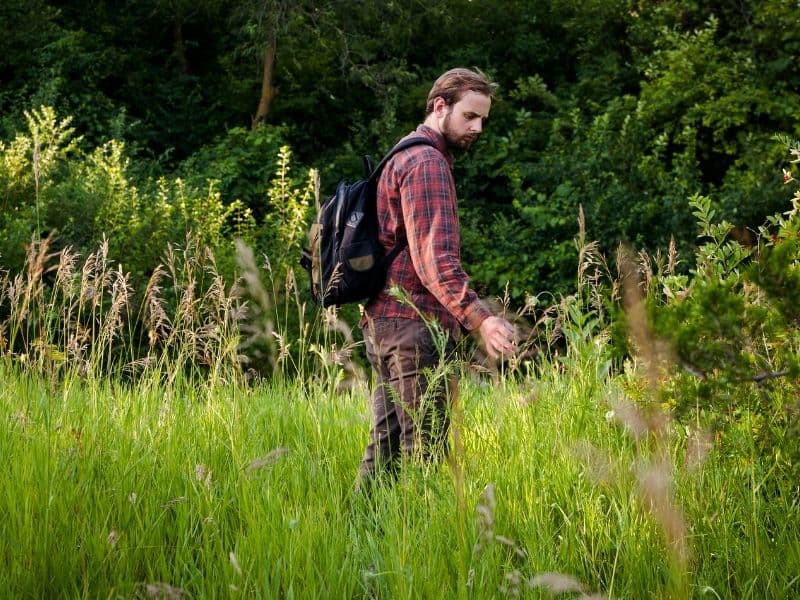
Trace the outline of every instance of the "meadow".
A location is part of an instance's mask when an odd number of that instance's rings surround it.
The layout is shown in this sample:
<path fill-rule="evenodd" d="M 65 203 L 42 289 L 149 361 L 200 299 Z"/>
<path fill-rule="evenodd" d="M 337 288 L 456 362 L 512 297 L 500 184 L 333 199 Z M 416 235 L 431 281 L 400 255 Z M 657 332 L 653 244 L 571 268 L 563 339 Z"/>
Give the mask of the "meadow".
<path fill-rule="evenodd" d="M 783 0 L 724 2 L 407 1 L 366 2 L 63 2 L 6 0 L 0 9 L 0 77 L 0 393 L 0 598 L 317 598 L 370 599 L 465 598 L 747 599 L 800 598 L 800 179 L 797 7 Z M 432 79 L 456 64 L 481 66 L 501 84 L 479 151 L 455 161 L 464 264 L 476 288 L 522 328 L 522 351 L 495 369 L 468 340 L 461 361 L 449 367 L 462 374 L 448 461 L 438 465 L 405 464 L 397 481 L 380 481 L 371 496 L 354 495 L 354 481 L 369 429 L 369 372 L 356 328 L 357 307 L 318 311 L 294 271 L 320 191 L 361 174 L 363 152 L 376 155 L 417 124 Z"/>
<path fill-rule="evenodd" d="M 309 307 L 289 270 L 280 275 L 239 244 L 239 279 L 229 286 L 218 274 L 213 253 L 192 242 L 171 247 L 141 293 L 132 288 L 122 267 L 108 262 L 106 244 L 85 258 L 46 239 L 32 242 L 23 273 L 0 272 L 0 452 L 7 464 L 0 477 L 0 590 L 13 598 L 549 598 L 792 598 L 800 592 L 800 493 L 781 445 L 765 450 L 757 435 L 765 414 L 742 406 L 733 425 L 711 430 L 704 421 L 679 420 L 660 390 L 670 382 L 668 359 L 642 319 L 641 304 L 629 306 L 627 320 L 638 350 L 622 361 L 616 358 L 596 270 L 602 261 L 591 243 L 581 246 L 580 293 L 548 306 L 533 298 L 512 318 L 529 323 L 523 354 L 492 369 L 467 344 L 459 364 L 461 387 L 452 411 L 451 454 L 440 465 L 405 464 L 397 481 L 381 480 L 370 496 L 354 494 L 355 477 L 369 429 L 369 380 L 357 338 L 343 313 Z M 442 364 L 431 376 L 444 376 L 452 366 Z M 790 407 L 791 395 L 774 398 Z"/>
<path fill-rule="evenodd" d="M 604 339 L 590 336 L 555 362 L 542 361 L 523 378 L 464 374 L 454 421 L 455 446 L 448 463 L 436 466 L 407 465 L 398 481 L 379 486 L 369 502 L 352 494 L 353 482 L 368 431 L 367 386 L 363 380 L 343 391 L 332 381 L 303 382 L 282 378 L 256 383 L 201 385 L 179 377 L 165 385 L 152 378 L 130 383 L 67 376 L 56 383 L 6 361 L 0 367 L 0 450 L 7 464 L 0 479 L 0 586 L 9 597 L 120 598 L 496 598 L 500 597 L 665 598 L 791 598 L 800 590 L 799 491 L 743 439 L 715 441 L 627 399 L 627 389 L 636 382 L 630 374 L 609 375 Z"/>

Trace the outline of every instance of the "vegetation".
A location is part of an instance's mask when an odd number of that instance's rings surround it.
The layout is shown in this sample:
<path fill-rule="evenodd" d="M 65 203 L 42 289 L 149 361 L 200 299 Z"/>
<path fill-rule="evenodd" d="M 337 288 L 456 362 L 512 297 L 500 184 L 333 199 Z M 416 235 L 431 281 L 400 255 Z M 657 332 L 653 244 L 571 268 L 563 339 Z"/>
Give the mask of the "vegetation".
<path fill-rule="evenodd" d="M 474 153 L 457 161 L 467 266 L 487 295 L 500 295 L 505 288 L 518 305 L 528 293 L 574 291 L 576 215 L 582 205 L 594 239 L 611 255 L 620 241 L 655 253 L 674 239 L 686 266 L 695 238 L 690 196 L 707 196 L 716 212 L 741 232 L 757 228 L 784 205 L 778 170 L 784 155 L 775 133 L 798 137 L 800 68 L 795 58 L 800 42 L 794 4 L 781 0 L 748 0 L 738 3 L 629 0 L 597 0 L 588 2 L 499 0 L 383 1 L 365 4 L 359 0 L 250 2 L 144 0 L 131 7 L 114 2 L 8 0 L 0 10 L 5 36 L 0 45 L 0 138 L 9 146 L 29 129 L 29 115 L 48 105 L 75 130 L 68 153 L 54 156 L 47 176 L 68 189 L 51 190 L 59 211 L 33 214 L 33 193 L 4 191 L 0 223 L 4 264 L 20 268 L 24 247 L 35 230 L 57 230 L 86 255 L 99 243 L 99 230 L 71 232 L 104 197 L 86 189 L 81 169 L 67 169 L 62 159 L 90 168 L 84 156 L 124 166 L 125 184 L 144 196 L 177 203 L 183 198 L 222 205 L 232 216 L 247 208 L 260 226 L 272 208 L 265 195 L 280 146 L 289 145 L 298 162 L 297 175 L 317 168 L 325 191 L 343 175 L 359 175 L 361 153 L 379 154 L 420 121 L 425 95 L 434 77 L 453 65 L 479 66 L 501 84 L 487 131 Z M 116 215 L 115 202 L 110 201 L 103 213 Z M 178 233 L 188 224 L 179 218 L 174 223 Z M 151 246 L 160 253 L 165 241 Z"/>
<path fill-rule="evenodd" d="M 148 0 L 131 4 L 8 0 L 0 10 L 0 205 L 0 420 L 0 446 L 9 466 L 0 481 L 0 585 L 15 597 L 417 597 L 788 598 L 800 594 L 798 391 L 800 343 L 800 221 L 797 8 L 786 1 L 704 2 L 601 0 L 585 2 L 449 0 L 438 2 L 242 2 Z M 456 161 L 465 261 L 476 286 L 518 324 L 522 352 L 495 366 L 465 339 L 450 461 L 435 468 L 408 464 L 399 482 L 379 486 L 369 500 L 351 493 L 368 427 L 365 402 L 369 382 L 356 323 L 358 307 L 317 310 L 295 268 L 313 206 L 338 177 L 358 175 L 361 152 L 379 153 L 417 123 L 432 78 L 453 65 L 478 65 L 501 83 L 490 125 L 475 152 Z"/>
<path fill-rule="evenodd" d="M 796 482 L 742 429 L 715 442 L 700 428 L 678 424 L 651 402 L 635 402 L 630 393 L 648 383 L 634 368 L 611 377 L 608 339 L 596 318 L 587 318 L 576 299 L 550 315 L 569 342 L 565 353 L 526 366 L 528 377 L 503 378 L 488 386 L 466 374 L 456 415 L 452 460 L 436 469 L 407 466 L 397 484 L 377 487 L 370 501 L 352 495 L 354 477 L 368 429 L 363 379 L 348 392 L 336 391 L 343 369 L 328 358 L 329 377 L 288 381 L 276 379 L 246 388 L 228 382 L 200 385 L 190 377 L 167 378 L 175 369 L 169 361 L 128 385 L 112 379 L 93 381 L 73 373 L 56 383 L 20 365 L 2 364 L 1 412 L 6 424 L 0 439 L 9 467 L 1 480 L 3 584 L 13 595 L 87 597 L 118 595 L 158 598 L 244 596 L 277 597 L 547 597 L 556 592 L 574 592 L 583 597 L 790 597 L 798 592 L 798 511 Z"/>
<path fill-rule="evenodd" d="M 2 415 L 7 424 L 0 441 L 10 466 L 0 485 L 3 514 L 3 585 L 17 595 L 170 597 L 262 596 L 413 597 L 442 594 L 454 597 L 541 597 L 570 592 L 581 597 L 790 597 L 798 592 L 798 509 L 796 423 L 795 337 L 775 315 L 787 313 L 784 283 L 763 296 L 727 282 L 746 255 L 739 246 L 715 243 L 727 225 L 712 225 L 706 200 L 694 200 L 705 243 L 692 276 L 675 275 L 668 263 L 646 283 L 648 261 L 617 261 L 630 269 L 614 280 L 596 244 L 579 237 L 578 293 L 549 306 L 532 297 L 515 317 L 527 336 L 524 351 L 488 378 L 478 355 L 463 364 L 461 395 L 453 414 L 453 452 L 448 463 L 435 468 L 407 465 L 399 482 L 378 487 L 370 499 L 353 496 L 353 480 L 368 428 L 365 406 L 368 385 L 354 355 L 359 345 L 333 308 L 311 322 L 290 270 L 282 275 L 283 287 L 263 285 L 251 249 L 239 244 L 240 285 L 228 290 L 216 270 L 213 255 L 192 244 L 167 252 L 140 301 L 132 302 L 124 270 L 107 266 L 107 245 L 81 262 L 68 248 L 53 257 L 47 240 L 31 245 L 24 273 L 3 278 Z M 728 295 L 711 297 L 767 316 L 760 331 L 770 359 L 768 377 L 730 378 L 743 364 L 723 362 L 734 342 L 746 365 L 759 358 L 748 329 L 716 329 L 708 324 L 705 288 L 717 282 Z M 796 211 L 775 218 L 770 248 L 794 247 Z M 749 258 L 756 275 L 780 259 L 791 281 L 798 257 L 772 251 Z M 264 359 L 274 376 L 249 383 L 239 351 Z M 618 364 L 612 335 L 626 321 L 627 359 Z M 672 355 L 652 329 L 665 321 L 675 340 Z M 626 316 L 614 319 L 611 302 L 621 295 Z M 701 356 L 720 366 L 698 376 Z M 693 357 L 690 378 L 679 369 L 686 353 Z M 693 331 L 699 336 L 686 351 L 680 342 Z"/>

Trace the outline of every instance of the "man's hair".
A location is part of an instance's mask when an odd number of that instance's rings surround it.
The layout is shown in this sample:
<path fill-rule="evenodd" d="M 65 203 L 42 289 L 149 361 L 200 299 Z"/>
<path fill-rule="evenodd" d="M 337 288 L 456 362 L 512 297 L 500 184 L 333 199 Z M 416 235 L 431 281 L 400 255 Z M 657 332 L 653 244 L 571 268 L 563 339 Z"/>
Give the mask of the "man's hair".
<path fill-rule="evenodd" d="M 438 97 L 442 97 L 448 106 L 457 103 L 467 91 L 472 91 L 492 97 L 496 85 L 484 73 L 477 69 L 473 70 L 462 68 L 454 68 L 441 75 L 434 83 L 428 95 L 425 116 L 432 114 L 434 101 Z"/>

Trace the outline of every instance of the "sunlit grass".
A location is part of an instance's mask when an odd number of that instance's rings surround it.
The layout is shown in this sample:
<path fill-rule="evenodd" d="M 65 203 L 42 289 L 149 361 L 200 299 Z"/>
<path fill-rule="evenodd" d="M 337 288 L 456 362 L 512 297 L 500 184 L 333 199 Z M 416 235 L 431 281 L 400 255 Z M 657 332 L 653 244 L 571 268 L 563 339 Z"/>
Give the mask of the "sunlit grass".
<path fill-rule="evenodd" d="M 371 504 L 352 497 L 352 487 L 368 430 L 365 389 L 338 395 L 278 382 L 247 390 L 221 386 L 199 393 L 179 384 L 167 389 L 72 383 L 56 387 L 5 367 L 0 378 L 0 451 L 7 461 L 0 483 L 1 586 L 11 597 L 173 597 L 492 598 L 506 596 L 547 597 L 546 589 L 581 585 L 583 592 L 617 598 L 708 597 L 790 597 L 797 591 L 800 569 L 797 492 L 755 457 L 729 457 L 715 450 L 693 473 L 682 468 L 687 435 L 679 428 L 671 430 L 669 454 L 676 483 L 674 501 L 686 517 L 686 538 L 691 552 L 686 573 L 676 573 L 671 548 L 631 474 L 652 458 L 652 443 L 637 443 L 607 412 L 616 383 L 552 371 L 524 384 L 462 382 L 460 434 L 464 453 L 453 458 L 463 468 L 463 490 L 455 484 L 454 467 L 420 468 L 409 464 L 396 484 L 377 487 Z"/>

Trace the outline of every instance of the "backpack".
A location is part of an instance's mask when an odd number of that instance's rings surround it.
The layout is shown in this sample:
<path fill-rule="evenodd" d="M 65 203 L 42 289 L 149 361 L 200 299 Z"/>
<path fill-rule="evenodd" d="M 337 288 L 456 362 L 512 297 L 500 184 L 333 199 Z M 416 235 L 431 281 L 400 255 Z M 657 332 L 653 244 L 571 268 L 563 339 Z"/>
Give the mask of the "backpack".
<path fill-rule="evenodd" d="M 369 155 L 364 157 L 366 178 L 349 184 L 343 180 L 339 182 L 334 193 L 323 202 L 309 231 L 309 247 L 302 251 L 300 263 L 309 273 L 313 299 L 322 306 L 340 305 L 355 302 L 375 296 L 382 290 L 386 282 L 386 274 L 391 263 L 407 244 L 406 240 L 400 241 L 390 252 L 385 253 L 378 239 L 377 200 L 377 181 L 384 166 L 394 154 L 415 145 L 424 144 L 434 146 L 433 142 L 423 137 L 412 137 L 401 141 L 391 149 L 375 168 Z"/>

